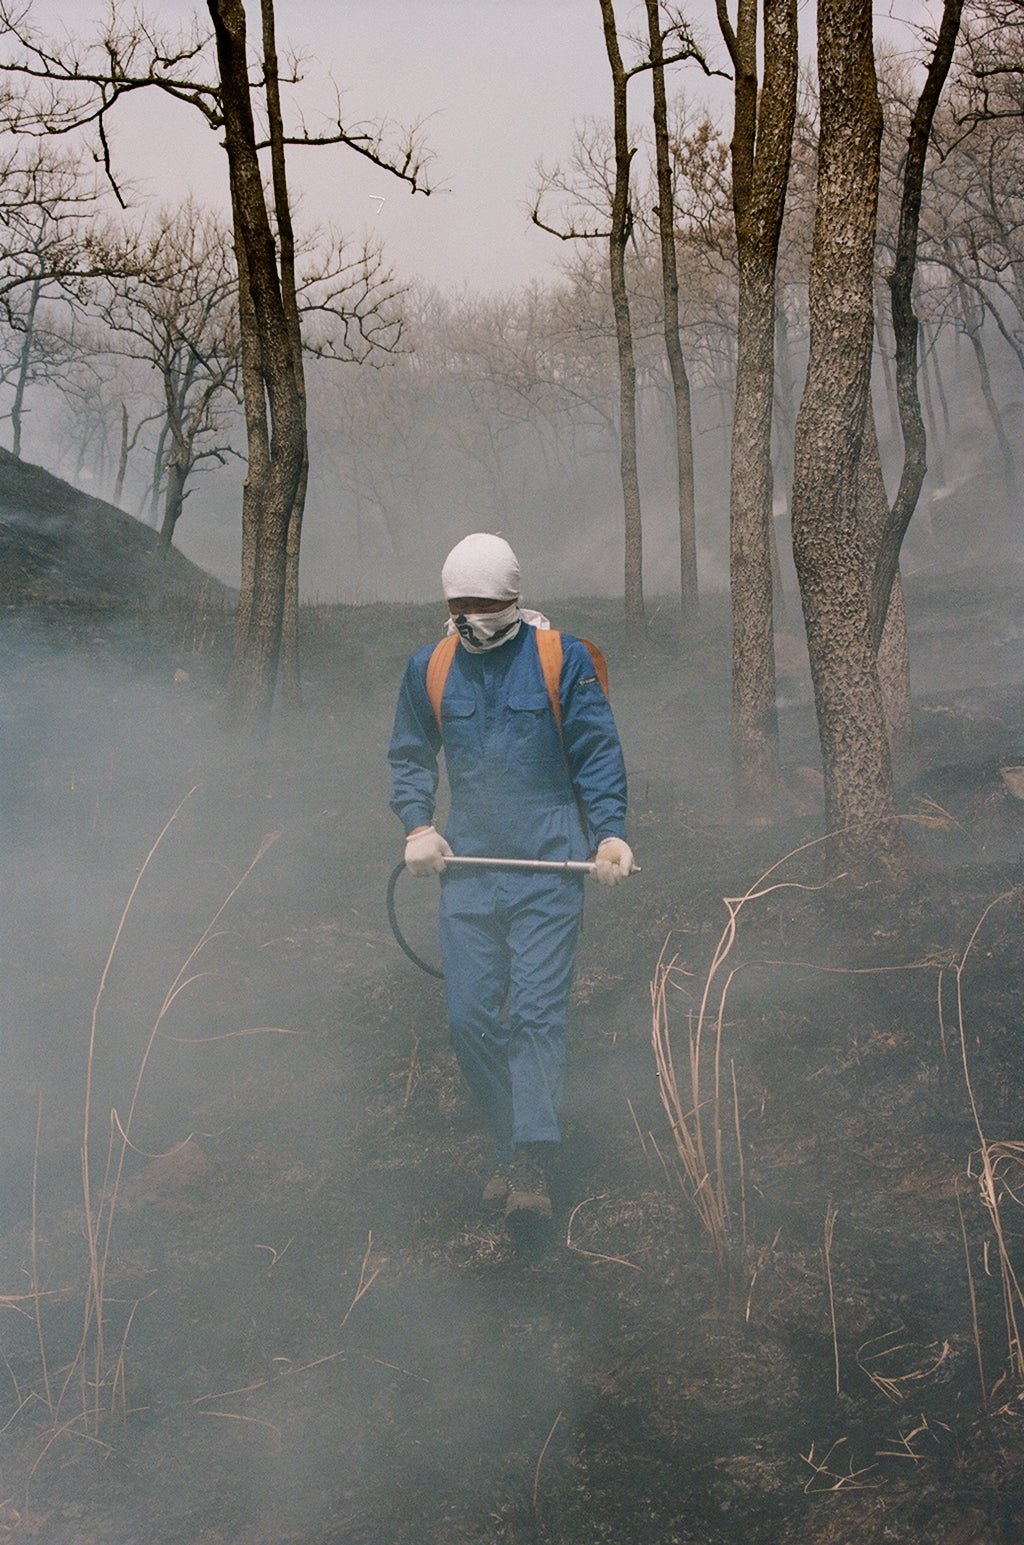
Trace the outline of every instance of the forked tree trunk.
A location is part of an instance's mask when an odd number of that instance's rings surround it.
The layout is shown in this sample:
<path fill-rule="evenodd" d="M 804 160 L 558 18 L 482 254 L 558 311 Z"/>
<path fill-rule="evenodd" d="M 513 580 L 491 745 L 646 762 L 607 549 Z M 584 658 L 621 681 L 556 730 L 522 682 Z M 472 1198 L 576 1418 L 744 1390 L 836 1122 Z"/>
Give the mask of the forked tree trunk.
<path fill-rule="evenodd" d="M 251 729 L 270 720 L 278 669 L 284 608 L 288 525 L 303 464 L 305 437 L 301 395 L 296 382 L 289 329 L 283 302 L 257 152 L 249 85 L 244 7 L 240 0 L 207 0 L 215 32 L 237 248 L 244 258 L 238 273 L 251 305 L 243 300 L 240 309 L 243 331 L 248 324 L 256 335 L 245 344 L 251 358 L 259 357 L 260 402 L 247 400 L 256 387 L 251 369 L 245 376 L 247 429 L 256 427 L 245 491 L 249 555 L 243 557 L 243 593 L 240 599 L 228 696 L 228 718 L 236 728 Z M 262 454 L 259 428 L 264 394 L 269 423 L 269 453 L 265 478 L 255 482 L 252 452 Z"/>
<path fill-rule="evenodd" d="M 857 873 L 885 871 L 895 878 L 904 875 L 909 851 L 895 811 L 891 761 L 869 613 L 869 575 L 858 513 L 859 465 L 869 402 L 873 323 L 873 262 L 882 119 L 874 68 L 871 0 L 819 0 L 817 16 L 820 130 L 816 211 L 809 283 L 810 347 L 807 378 L 797 425 L 793 514 L 794 555 L 801 590 L 824 771 L 828 829 L 835 834 L 841 860 Z"/>

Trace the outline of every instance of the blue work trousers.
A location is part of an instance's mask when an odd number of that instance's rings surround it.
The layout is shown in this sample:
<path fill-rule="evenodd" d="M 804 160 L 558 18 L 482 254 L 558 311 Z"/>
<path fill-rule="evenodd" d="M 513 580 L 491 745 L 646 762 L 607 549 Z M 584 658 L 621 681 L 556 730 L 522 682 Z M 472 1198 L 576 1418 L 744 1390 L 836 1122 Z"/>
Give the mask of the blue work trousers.
<path fill-rule="evenodd" d="M 517 1144 L 560 1141 L 559 1121 L 566 1054 L 567 1016 L 583 900 L 582 878 L 573 876 L 493 870 L 444 875 L 440 906 L 440 938 L 452 1045 L 469 1088 L 481 1106 L 500 1161 L 509 1160 Z"/>

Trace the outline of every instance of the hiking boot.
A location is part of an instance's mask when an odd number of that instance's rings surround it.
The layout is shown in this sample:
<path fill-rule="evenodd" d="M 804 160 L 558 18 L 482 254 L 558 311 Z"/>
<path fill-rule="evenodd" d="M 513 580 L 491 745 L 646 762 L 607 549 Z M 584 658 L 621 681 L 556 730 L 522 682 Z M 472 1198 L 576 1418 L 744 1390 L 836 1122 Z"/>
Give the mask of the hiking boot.
<path fill-rule="evenodd" d="M 482 1200 L 485 1205 L 494 1207 L 505 1204 L 509 1194 L 511 1183 L 511 1165 L 506 1163 L 497 1166 L 493 1173 L 487 1181 L 482 1192 Z"/>
<path fill-rule="evenodd" d="M 545 1171 L 536 1161 L 517 1157 L 508 1168 L 506 1216 L 515 1211 L 526 1210 L 548 1219 L 552 1216 L 552 1205 Z"/>
<path fill-rule="evenodd" d="M 514 1245 L 519 1251 L 537 1249 L 549 1241 L 552 1230 L 552 1206 L 546 1175 L 541 1165 L 531 1158 L 517 1156 L 509 1168 L 509 1183 L 504 1212 L 505 1224 Z"/>

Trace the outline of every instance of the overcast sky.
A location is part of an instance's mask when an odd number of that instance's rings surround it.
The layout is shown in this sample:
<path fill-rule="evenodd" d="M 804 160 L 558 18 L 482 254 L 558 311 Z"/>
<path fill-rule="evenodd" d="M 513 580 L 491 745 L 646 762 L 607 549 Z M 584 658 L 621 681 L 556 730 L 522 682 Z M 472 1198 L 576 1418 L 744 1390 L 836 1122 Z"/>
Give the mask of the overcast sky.
<path fill-rule="evenodd" d="M 489 291 L 548 275 L 565 253 L 559 241 L 529 224 L 528 209 L 539 159 L 551 163 L 565 155 L 577 120 L 610 116 L 610 79 L 597 0 L 277 0 L 277 30 L 282 62 L 292 45 L 303 58 L 304 83 L 291 95 L 292 118 L 300 104 L 312 128 L 331 111 L 336 81 L 349 124 L 383 118 L 397 125 L 417 123 L 435 156 L 430 175 L 437 192 L 424 199 L 349 151 L 337 148 L 292 152 L 292 185 L 300 198 L 300 224 L 333 223 L 356 238 L 367 232 L 381 237 L 400 278 Z M 139 196 L 176 202 L 190 190 L 209 203 L 225 197 L 225 166 L 216 138 L 194 110 L 149 93 L 118 109 L 111 121 L 116 166 L 130 175 Z M 104 12 L 99 0 L 35 0 L 33 12 L 48 29 L 87 35 L 90 18 Z M 698 103 L 716 104 L 728 126 L 730 85 L 707 80 L 694 65 L 672 71 L 672 89 Z M 695 30 L 718 67 L 727 64 L 714 19 L 713 0 L 694 0 L 689 9 Z M 892 14 L 921 14 L 927 0 L 890 0 L 878 9 L 879 27 L 911 47 L 914 41 L 905 27 L 892 28 Z M 206 23 L 206 7 L 181 0 L 150 0 L 148 15 L 169 27 L 197 13 Z M 643 28 L 645 15 L 639 0 L 617 0 L 621 31 Z M 810 49 L 814 15 L 812 0 L 801 0 L 801 24 Z M 633 88 L 637 114 L 644 113 L 643 81 Z M 258 29 L 259 5 L 250 0 L 250 28 Z"/>
<path fill-rule="evenodd" d="M 292 154 L 291 170 L 304 221 L 332 220 L 347 232 L 380 235 L 401 277 L 481 289 L 503 288 L 549 272 L 564 254 L 560 243 L 530 225 L 527 209 L 538 159 L 553 161 L 566 151 L 575 119 L 608 114 L 610 89 L 597 0 L 344 0 L 277 0 L 277 25 L 281 57 L 290 43 L 304 56 L 305 83 L 292 96 L 293 113 L 301 103 L 311 125 L 332 108 L 334 80 L 343 94 L 343 109 L 353 123 L 382 117 L 397 125 L 421 123 L 421 136 L 435 156 L 429 176 L 437 191 L 425 199 L 344 149 L 298 150 Z M 218 196 L 225 174 L 214 136 L 180 107 L 150 102 L 135 109 L 119 133 L 119 153 L 137 174 L 140 192 L 171 192 L 165 159 L 151 145 L 187 140 L 190 148 L 180 164 L 181 175 L 206 198 Z M 703 79 L 689 71 L 695 90 L 705 92 Z M 79 14 L 78 7 L 63 3 L 60 12 Z M 163 125 L 154 137 L 153 117 Z"/>

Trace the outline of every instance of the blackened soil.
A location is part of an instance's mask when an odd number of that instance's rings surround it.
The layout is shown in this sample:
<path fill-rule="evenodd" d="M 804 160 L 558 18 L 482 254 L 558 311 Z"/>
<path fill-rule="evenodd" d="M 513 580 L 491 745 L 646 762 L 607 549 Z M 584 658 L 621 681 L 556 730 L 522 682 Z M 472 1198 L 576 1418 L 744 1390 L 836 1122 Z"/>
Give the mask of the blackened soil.
<path fill-rule="evenodd" d="M 387 927 L 383 891 L 401 852 L 382 763 L 404 657 L 434 633 L 435 609 L 317 609 L 306 616 L 307 708 L 257 750 L 227 742 L 216 719 L 230 619 L 214 612 L 10 608 L 2 618 L 3 1079 L 0 1102 L 0 1538 L 70 1545 L 593 1545 L 927 1541 L 987 1545 L 1024 1538 L 1024 1408 L 1017 1327 L 1024 1316 L 1024 1035 L 1021 1028 L 1023 810 L 1001 770 L 1024 759 L 1022 573 L 910 584 L 918 741 L 899 795 L 921 862 L 914 885 L 896 897 L 837 878 L 822 831 L 809 684 L 797 665 L 783 682 L 788 804 L 773 827 L 746 828 L 729 804 L 727 628 L 713 607 L 700 643 L 682 652 L 663 609 L 646 642 L 630 645 L 611 603 L 556 605 L 557 623 L 602 643 L 631 768 L 634 842 L 644 873 L 615 892 L 590 891 L 575 999 L 567 1137 L 550 1249 L 519 1256 L 479 1199 L 487 1158 L 448 1049 L 441 989 L 402 956 Z M 680 1106 L 695 1134 L 688 1034 L 700 1026 L 700 1136 L 722 1226 L 717 1248 L 703 1223 L 663 1105 L 650 1034 L 660 959 Z M 400 881 L 396 901 L 409 940 L 431 957 L 433 883 Z M 734 940 L 708 981 L 733 899 L 747 894 Z"/>

